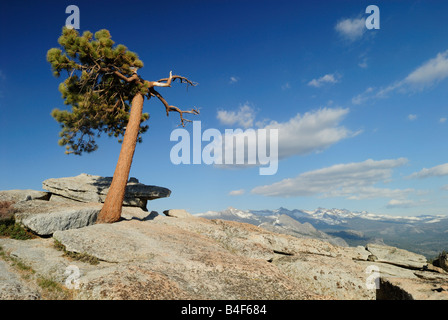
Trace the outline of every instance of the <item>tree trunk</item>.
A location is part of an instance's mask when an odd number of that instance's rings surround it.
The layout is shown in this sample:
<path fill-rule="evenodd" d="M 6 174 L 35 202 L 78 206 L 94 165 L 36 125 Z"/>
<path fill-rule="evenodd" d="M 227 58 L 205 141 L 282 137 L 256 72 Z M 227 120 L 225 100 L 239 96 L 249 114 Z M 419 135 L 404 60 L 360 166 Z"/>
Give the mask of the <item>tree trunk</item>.
<path fill-rule="evenodd" d="M 114 174 L 113 179 L 101 211 L 98 216 L 97 223 L 112 223 L 120 220 L 122 207 L 131 166 L 139 132 L 144 100 L 142 94 L 137 93 L 132 100 L 131 105 L 130 117 L 126 128 L 120 153 Z"/>

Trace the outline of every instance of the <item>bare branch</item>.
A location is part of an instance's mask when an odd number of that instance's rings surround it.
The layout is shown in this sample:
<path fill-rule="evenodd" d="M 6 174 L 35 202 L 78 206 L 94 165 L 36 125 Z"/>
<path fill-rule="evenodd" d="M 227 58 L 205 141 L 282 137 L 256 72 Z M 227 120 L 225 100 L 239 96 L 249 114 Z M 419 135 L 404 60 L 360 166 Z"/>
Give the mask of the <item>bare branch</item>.
<path fill-rule="evenodd" d="M 187 83 L 187 85 L 195 86 L 198 84 L 194 82 L 185 77 L 177 75 L 172 76 L 172 71 L 170 71 L 170 75 L 168 78 L 164 78 L 157 81 L 147 81 L 149 85 L 149 87 L 153 87 L 157 86 L 158 87 L 171 87 L 171 83 L 176 80 L 179 80 L 180 83 Z"/>
<path fill-rule="evenodd" d="M 195 115 L 199 114 L 199 110 L 195 108 L 193 108 L 190 110 L 182 110 L 175 106 L 169 105 L 167 101 L 153 88 L 150 88 L 150 93 L 152 96 L 156 96 L 164 105 L 166 109 L 166 113 L 168 117 L 169 116 L 169 112 L 178 112 L 180 116 L 181 124 L 184 128 L 186 122 L 192 122 L 191 120 L 187 119 L 186 120 L 183 116 L 184 113 L 192 114 L 196 114 Z"/>
<path fill-rule="evenodd" d="M 170 71 L 170 73 L 169 78 L 162 79 L 158 81 L 156 81 L 150 82 L 150 87 L 155 87 L 153 86 L 162 87 L 170 87 L 173 78 L 172 73 L 172 71 Z M 162 83 L 162 81 L 166 81 L 166 83 Z"/>

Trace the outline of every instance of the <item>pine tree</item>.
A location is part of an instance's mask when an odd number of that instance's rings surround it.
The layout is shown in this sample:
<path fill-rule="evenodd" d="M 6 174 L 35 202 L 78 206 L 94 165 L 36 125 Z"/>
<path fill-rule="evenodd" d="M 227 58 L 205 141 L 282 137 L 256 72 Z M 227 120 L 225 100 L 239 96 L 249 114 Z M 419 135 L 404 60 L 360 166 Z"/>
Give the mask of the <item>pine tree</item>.
<path fill-rule="evenodd" d="M 143 63 L 136 54 L 121 44 L 115 46 L 108 30 L 104 29 L 93 34 L 87 30 L 80 36 L 77 30 L 64 27 L 58 41 L 61 48 L 52 48 L 47 53 L 47 60 L 51 65 L 54 74 L 57 78 L 65 70 L 69 76 L 58 86 L 65 104 L 71 106 L 71 111 L 54 109 L 51 114 L 61 125 L 59 145 L 66 147 L 66 153 L 79 155 L 94 151 L 98 148 L 95 139 L 103 133 L 119 138 L 122 146 L 112 182 L 103 207 L 97 219 L 97 223 L 111 223 L 119 220 L 128 179 L 136 144 L 142 141 L 142 134 L 149 129 L 144 123 L 149 118 L 149 114 L 143 112 L 144 98 L 157 97 L 165 107 L 167 116 L 172 112 L 179 112 L 182 127 L 191 120 L 183 118 L 185 113 L 199 114 L 198 109 L 183 110 L 171 105 L 156 91 L 154 87 L 171 87 L 171 83 L 177 80 L 193 87 L 197 84 L 184 77 L 170 74 L 168 78 L 152 81 L 145 80 L 137 74 L 138 69 L 143 68 Z"/>

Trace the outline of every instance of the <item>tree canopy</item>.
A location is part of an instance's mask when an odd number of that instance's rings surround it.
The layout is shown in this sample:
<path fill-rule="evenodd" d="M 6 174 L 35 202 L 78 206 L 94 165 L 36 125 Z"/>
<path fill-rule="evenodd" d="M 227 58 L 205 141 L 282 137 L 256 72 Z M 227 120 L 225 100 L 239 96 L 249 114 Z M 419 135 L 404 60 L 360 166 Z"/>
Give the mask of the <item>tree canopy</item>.
<path fill-rule="evenodd" d="M 59 77 L 62 71 L 67 71 L 69 77 L 58 86 L 66 105 L 72 105 L 72 111 L 53 109 L 52 115 L 61 125 L 59 145 L 66 146 L 66 153 L 80 154 L 84 152 L 92 152 L 98 148 L 95 139 L 103 132 L 116 137 L 122 136 L 129 118 L 130 100 L 138 91 L 145 95 L 148 90 L 144 85 L 134 82 L 130 83 L 120 79 L 113 74 L 115 70 L 124 76 L 131 76 L 137 68 L 143 67 L 143 63 L 134 52 L 128 50 L 126 46 L 120 44 L 114 47 L 114 42 L 111 38 L 109 31 L 104 29 L 94 34 L 86 30 L 81 37 L 76 30 L 64 27 L 62 34 L 58 40 L 65 52 L 58 48 L 51 48 L 47 54 L 47 59 L 51 64 L 54 75 Z M 148 125 L 140 125 L 140 135 L 148 129 Z M 149 114 L 144 113 L 141 120 L 142 123 L 149 118 Z"/>
<path fill-rule="evenodd" d="M 92 152 L 98 148 L 95 139 L 103 132 L 116 137 L 122 136 L 129 118 L 130 100 L 138 91 L 146 95 L 148 90 L 144 83 L 127 82 L 114 75 L 115 70 L 124 76 L 132 76 L 134 70 L 143 67 L 143 63 L 134 52 L 128 50 L 126 46 L 120 44 L 114 47 L 114 42 L 111 38 L 109 31 L 104 29 L 94 34 L 86 30 L 81 37 L 77 30 L 64 27 L 62 34 L 58 40 L 65 52 L 58 48 L 51 48 L 47 54 L 47 59 L 51 64 L 54 75 L 59 77 L 62 71 L 66 71 L 69 77 L 58 86 L 66 105 L 72 105 L 72 111 L 55 109 L 50 113 L 61 125 L 59 145 L 66 146 L 66 153 L 80 154 L 84 152 Z M 149 126 L 140 124 L 140 134 L 146 131 Z M 149 114 L 144 113 L 141 120 L 142 123 L 149 118 Z"/>
<path fill-rule="evenodd" d="M 47 61 L 51 64 L 54 75 L 58 78 L 64 70 L 69 76 L 58 86 L 65 104 L 72 106 L 71 110 L 64 110 L 54 109 L 51 114 L 61 125 L 59 145 L 66 147 L 66 153 L 80 154 L 95 151 L 98 147 L 95 139 L 103 133 L 117 137 L 123 136 L 129 118 L 130 102 L 137 93 L 149 96 L 157 96 L 166 107 L 168 116 L 169 111 L 176 111 L 180 113 L 182 126 L 186 120 L 182 116 L 183 112 L 199 114 L 195 108 L 189 111 L 182 111 L 176 107 L 169 105 L 158 92 L 154 90 L 154 86 L 170 86 L 172 80 L 176 80 L 192 85 L 196 84 L 183 77 L 170 75 L 169 79 L 162 79 L 157 82 L 146 81 L 137 76 L 137 70 L 143 67 L 143 63 L 136 54 L 121 44 L 115 45 L 108 30 L 104 29 L 93 34 L 86 30 L 81 36 L 77 30 L 64 27 L 58 42 L 62 48 L 52 48 L 47 53 Z M 149 117 L 149 113 L 142 113 L 138 142 L 142 140 L 141 134 L 147 131 L 148 126 L 143 124 Z"/>

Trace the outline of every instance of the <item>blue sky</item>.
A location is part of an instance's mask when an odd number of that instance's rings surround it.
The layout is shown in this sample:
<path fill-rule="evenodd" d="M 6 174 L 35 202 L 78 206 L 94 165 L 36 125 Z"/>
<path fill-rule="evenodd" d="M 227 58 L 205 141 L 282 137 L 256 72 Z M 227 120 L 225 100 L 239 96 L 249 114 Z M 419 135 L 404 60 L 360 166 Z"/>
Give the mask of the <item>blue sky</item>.
<path fill-rule="evenodd" d="M 170 71 L 186 76 L 200 84 L 187 90 L 180 85 L 158 90 L 170 103 L 185 109 L 197 106 L 202 114 L 188 118 L 200 121 L 203 129 L 269 128 L 279 128 L 279 152 L 282 156 L 276 174 L 262 177 L 256 167 L 237 169 L 221 168 L 211 165 L 174 165 L 170 159 L 170 150 L 177 143 L 170 141 L 170 134 L 180 124 L 176 113 L 167 118 L 162 104 L 155 99 L 145 101 L 144 110 L 150 113 L 149 129 L 136 149 L 131 174 L 143 183 L 169 187 L 172 191 L 171 197 L 150 202 L 149 209 L 160 211 L 171 208 L 184 208 L 193 213 L 224 209 L 229 206 L 244 209 L 274 209 L 280 207 L 307 209 L 326 207 L 393 215 L 448 214 L 448 151 L 446 138 L 448 131 L 448 27 L 445 22 L 448 3 L 444 1 L 192 1 L 78 1 L 18 1 L 0 4 L 0 37 L 2 46 L 0 64 L 0 189 L 41 189 L 42 180 L 88 173 L 103 176 L 113 175 L 120 148 L 115 139 L 102 137 L 97 152 L 81 156 L 65 155 L 63 147 L 57 146 L 59 125 L 50 115 L 52 108 L 65 108 L 57 86 L 64 78 L 54 78 L 45 57 L 48 49 L 58 46 L 57 39 L 68 15 L 64 8 L 73 3 L 80 8 L 80 31 L 109 29 L 116 44 L 121 43 L 138 54 L 145 66 L 138 72 L 144 79 L 153 80 L 167 77 Z M 368 30 L 364 23 L 366 6 L 374 3 L 380 10 L 380 30 Z"/>

